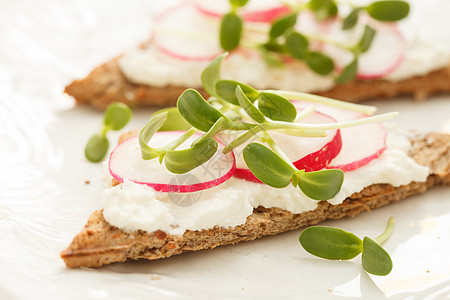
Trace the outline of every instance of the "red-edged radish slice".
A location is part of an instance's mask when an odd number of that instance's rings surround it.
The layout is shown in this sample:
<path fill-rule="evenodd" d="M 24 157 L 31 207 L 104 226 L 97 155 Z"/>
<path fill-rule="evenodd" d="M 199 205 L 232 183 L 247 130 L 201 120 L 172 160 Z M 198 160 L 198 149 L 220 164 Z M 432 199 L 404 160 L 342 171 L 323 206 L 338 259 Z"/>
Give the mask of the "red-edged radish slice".
<path fill-rule="evenodd" d="M 378 158 L 382 154 L 386 148 L 386 131 L 384 127 L 381 123 L 371 123 L 366 125 L 344 128 L 340 130 L 342 142 L 342 147 L 340 152 L 329 164 L 326 168 L 338 168 L 344 171 L 349 171 L 354 170 L 367 164 L 374 159 Z M 367 117 L 367 115 L 362 113 L 319 104 L 314 104 L 317 111 L 323 112 L 337 120 L 339 122 L 353 120 Z M 302 101 L 292 101 L 295 107 L 302 108 L 312 104 Z"/>
<path fill-rule="evenodd" d="M 385 24 L 371 22 L 369 25 L 373 27 L 376 31 L 375 37 L 368 51 L 360 55 L 358 62 L 357 79 L 375 79 L 387 76 L 399 67 L 405 58 L 406 43 L 400 32 L 394 24 Z M 363 29 L 363 24 L 352 30 L 344 31 L 340 28 L 342 22 L 335 22 L 329 29 L 328 35 L 334 40 L 351 45 L 355 44 L 362 35 Z M 323 49 L 335 62 L 337 71 L 341 70 L 353 60 L 353 56 L 350 52 L 331 44 L 326 44 Z"/>
<path fill-rule="evenodd" d="M 270 131 L 270 135 L 296 167 L 300 169 L 304 169 L 308 172 L 323 169 L 331 160 L 337 156 L 340 151 L 342 145 L 339 130 L 327 130 L 327 137 L 297 137 L 274 131 Z M 243 148 L 249 143 L 246 143 L 234 149 L 236 156 L 236 170 L 234 174 L 235 177 L 255 182 L 260 182 L 248 169 L 241 155 Z M 321 123 L 332 123 L 336 121 L 331 117 L 319 112 L 314 112 L 300 122 L 305 123 L 314 124 Z M 226 141 L 230 141 L 236 138 L 235 133 L 229 133 L 234 136 L 220 136 Z"/>
<path fill-rule="evenodd" d="M 164 164 L 160 164 L 158 159 L 148 160 L 142 160 L 139 144 L 138 137 L 133 137 L 118 145 L 111 154 L 109 162 L 109 170 L 111 175 L 120 182 L 122 182 L 127 179 L 136 183 L 148 185 L 156 190 L 161 192 L 180 193 L 194 192 L 214 187 L 228 180 L 233 175 L 235 168 L 235 160 L 233 152 L 226 154 L 221 154 L 225 146 L 222 142 L 219 142 L 218 150 L 214 156 L 204 164 L 185 174 L 175 174 L 168 171 Z M 153 147 L 161 147 L 167 144 L 183 134 L 183 132 L 157 132 L 150 141 L 149 145 Z M 194 140 L 201 135 L 195 134 L 177 149 L 186 149 Z"/>
<path fill-rule="evenodd" d="M 346 171 L 351 171 L 359 168 L 367 164 L 381 155 L 386 150 L 386 131 L 384 127 L 381 123 L 371 123 L 369 124 L 341 129 L 342 141 L 342 149 L 338 156 L 333 159 L 327 167 L 329 169 L 337 168 Z"/>
<path fill-rule="evenodd" d="M 218 41 L 217 34 L 219 30 L 219 23 L 216 19 L 208 18 L 198 11 L 194 6 L 185 4 L 171 9 L 165 12 L 155 19 L 153 40 L 156 46 L 160 51 L 175 58 L 182 60 L 201 61 L 210 61 L 222 52 Z"/>
<path fill-rule="evenodd" d="M 240 12 L 244 20 L 254 22 L 262 22 L 266 23 L 271 22 L 278 17 L 291 11 L 291 9 L 279 0 L 254 0 L 248 2 L 248 4 L 241 9 Z M 220 0 L 210 1 L 200 0 L 195 2 L 196 8 L 205 15 L 218 18 L 227 13 L 232 9 L 228 0 Z"/>

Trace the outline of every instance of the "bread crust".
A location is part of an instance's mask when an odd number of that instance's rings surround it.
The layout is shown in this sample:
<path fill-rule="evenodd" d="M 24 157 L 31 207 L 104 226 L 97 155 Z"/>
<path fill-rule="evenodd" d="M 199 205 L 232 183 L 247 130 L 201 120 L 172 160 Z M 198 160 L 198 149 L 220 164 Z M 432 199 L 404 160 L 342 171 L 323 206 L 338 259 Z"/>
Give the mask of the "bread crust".
<path fill-rule="evenodd" d="M 210 229 L 194 231 L 188 230 L 182 235 L 171 235 L 161 231 L 150 232 L 140 231 L 124 231 L 107 223 L 103 217 L 102 210 L 98 210 L 93 213 L 85 226 L 68 247 L 61 254 L 66 266 L 71 268 L 84 267 L 96 267 L 115 262 L 122 262 L 128 259 L 146 259 L 153 260 L 167 257 L 189 251 L 212 249 L 218 246 L 233 244 L 283 232 L 318 223 L 325 220 L 352 217 L 364 211 L 369 211 L 401 200 L 415 194 L 423 193 L 429 188 L 436 185 L 450 185 L 450 135 L 438 133 L 432 133 L 425 135 L 417 135 L 411 137 L 412 145 L 409 155 L 418 163 L 430 168 L 430 174 L 426 182 L 412 182 L 407 185 L 396 187 L 386 184 L 374 184 L 351 196 L 340 205 L 332 205 L 324 201 L 320 202 L 316 209 L 298 214 L 294 214 L 284 209 L 257 207 L 242 225 L 227 228 L 217 227 Z"/>
<path fill-rule="evenodd" d="M 87 104 L 102 110 L 110 103 L 120 101 L 133 107 L 140 106 L 174 106 L 179 96 L 187 87 L 169 85 L 164 87 L 157 87 L 134 83 L 128 80 L 120 69 L 118 62 L 120 56 L 95 68 L 86 78 L 74 81 L 65 88 L 65 93 L 73 96 L 78 104 Z M 434 94 L 450 91 L 450 66 L 431 72 L 423 76 L 416 76 L 402 81 L 394 82 L 383 80 L 357 80 L 349 83 L 337 85 L 330 90 L 317 92 L 315 94 L 351 102 L 359 102 L 372 99 L 386 99 L 401 95 L 411 95 L 417 100 L 422 100 Z M 200 87 L 193 87 L 206 97 L 207 93 Z"/>

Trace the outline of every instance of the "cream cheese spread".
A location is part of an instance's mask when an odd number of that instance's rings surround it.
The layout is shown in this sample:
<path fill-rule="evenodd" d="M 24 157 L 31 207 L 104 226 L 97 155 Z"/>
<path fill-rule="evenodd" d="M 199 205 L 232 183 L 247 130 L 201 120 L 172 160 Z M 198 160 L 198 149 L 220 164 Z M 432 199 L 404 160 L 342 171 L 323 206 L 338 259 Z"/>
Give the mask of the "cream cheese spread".
<path fill-rule="evenodd" d="M 122 184 L 105 189 L 102 193 L 103 214 L 107 222 L 124 230 L 144 230 L 149 232 L 161 229 L 167 233 L 181 235 L 187 230 L 199 230 L 211 228 L 215 226 L 224 227 L 235 226 L 245 223 L 247 218 L 257 206 L 263 206 L 267 208 L 276 207 L 291 211 L 293 213 L 300 213 L 317 208 L 318 202 L 307 197 L 298 189 L 291 185 L 282 189 L 273 188 L 266 185 L 251 182 L 240 179 L 232 178 L 222 184 L 210 189 L 187 194 L 172 194 L 157 192 L 148 186 L 126 181 Z M 345 173 L 344 181 L 340 192 L 328 202 L 334 205 L 342 203 L 346 198 L 372 184 L 385 183 L 397 186 L 408 184 L 413 181 L 421 182 L 425 181 L 429 173 L 429 169 L 419 165 L 411 158 L 407 154 L 410 144 L 406 136 L 390 131 L 387 141 L 388 148 L 379 158 L 358 169 Z"/>
<path fill-rule="evenodd" d="M 410 14 L 406 19 L 399 22 L 399 29 L 406 42 L 406 48 L 404 60 L 399 67 L 385 77 L 386 80 L 395 81 L 403 80 L 414 76 L 423 75 L 435 70 L 447 67 L 450 63 L 450 36 L 447 30 L 450 26 L 450 19 L 448 15 L 450 8 L 450 1 L 444 0 L 425 1 L 421 0 L 409 0 L 411 7 Z M 326 90 L 334 87 L 334 80 L 329 76 L 320 76 L 311 71 L 302 63 L 298 62 L 290 63 L 284 68 L 276 68 L 268 66 L 259 55 L 253 55 L 243 52 L 236 51 L 223 62 L 222 69 L 223 77 L 245 82 L 259 89 L 275 87 L 279 89 L 308 92 Z M 177 59 L 161 52 L 154 45 L 146 49 L 137 49 L 124 54 L 119 61 L 119 66 L 127 78 L 132 82 L 160 87 L 171 85 L 180 86 L 201 87 L 200 74 L 209 62 L 205 61 L 190 61 Z"/>

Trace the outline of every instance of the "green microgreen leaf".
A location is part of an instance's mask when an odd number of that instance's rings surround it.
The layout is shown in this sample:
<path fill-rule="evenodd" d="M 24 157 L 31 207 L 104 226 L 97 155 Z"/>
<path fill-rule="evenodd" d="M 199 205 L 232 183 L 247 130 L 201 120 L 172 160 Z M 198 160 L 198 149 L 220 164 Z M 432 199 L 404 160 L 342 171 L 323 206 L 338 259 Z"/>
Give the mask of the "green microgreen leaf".
<path fill-rule="evenodd" d="M 272 39 L 260 46 L 262 47 L 262 48 L 273 53 L 284 54 L 282 53 L 287 53 L 287 50 L 284 44 L 280 44 L 277 40 L 273 39 Z"/>
<path fill-rule="evenodd" d="M 109 104 L 105 111 L 103 119 L 103 127 L 101 133 L 93 135 L 89 140 L 85 148 L 85 156 L 89 161 L 94 162 L 100 162 L 105 156 L 109 147 L 109 142 L 106 135 L 109 130 L 120 130 L 128 123 L 132 116 L 132 111 L 126 104 L 118 102 L 113 103 Z"/>
<path fill-rule="evenodd" d="M 334 197 L 340 190 L 343 182 L 344 176 L 344 171 L 337 169 L 330 169 L 328 170 L 323 170 L 311 172 L 297 172 L 294 176 L 298 176 L 298 185 L 299 187 L 305 195 L 312 199 L 321 201 L 324 200 L 328 200 Z"/>
<path fill-rule="evenodd" d="M 363 241 L 355 235 L 341 229 L 329 227 L 317 226 L 307 227 L 300 235 L 299 241 L 304 249 L 311 254 L 325 259 L 336 260 L 348 260 L 354 258 L 362 252 L 363 248 Z"/>
<path fill-rule="evenodd" d="M 389 274 L 391 271 L 393 266 L 392 261 L 388 253 L 377 243 L 369 237 L 364 237 L 363 241 L 362 264 L 365 270 L 369 273 L 375 275 L 383 276 Z"/>
<path fill-rule="evenodd" d="M 331 58 L 326 55 L 319 52 L 311 51 L 313 52 L 309 52 L 306 56 L 306 61 L 309 67 L 315 72 L 321 75 L 326 75 L 330 73 L 334 68 L 334 64 Z"/>
<path fill-rule="evenodd" d="M 270 51 L 264 47 L 260 47 L 260 51 L 262 58 L 267 65 L 272 67 L 279 68 L 283 68 L 284 66 L 284 64 L 281 58 L 277 53 L 272 53 L 274 52 Z"/>
<path fill-rule="evenodd" d="M 231 122 L 227 119 L 223 117 L 220 117 L 215 123 L 209 130 L 209 131 L 204 134 L 199 138 L 192 143 L 192 147 L 199 143 L 201 143 L 207 139 L 214 137 L 215 135 L 221 131 L 225 130 Z"/>
<path fill-rule="evenodd" d="M 216 96 L 215 87 L 216 83 L 221 79 L 221 74 L 220 69 L 222 60 L 229 54 L 226 52 L 213 59 L 203 71 L 201 75 L 201 79 L 202 85 L 206 91 L 208 93 L 212 96 Z"/>
<path fill-rule="evenodd" d="M 242 31 L 242 20 L 240 16 L 233 12 L 231 12 L 224 15 L 221 22 L 220 31 L 220 44 L 222 48 L 226 51 L 230 51 L 236 48 L 239 44 Z"/>
<path fill-rule="evenodd" d="M 382 21 L 397 21 L 402 19 L 406 17 L 409 13 L 410 6 L 407 2 L 403 1 L 387 0 L 389 1 L 378 1 L 371 4 L 365 8 L 369 15 L 375 19 Z"/>
<path fill-rule="evenodd" d="M 104 122 L 104 126 L 109 129 L 114 130 L 120 130 L 128 123 L 132 116 L 132 112 L 130 108 L 125 104 L 120 102 L 116 102 L 109 105 L 108 106 L 105 111 Z"/>
<path fill-rule="evenodd" d="M 209 138 L 200 143 L 198 143 L 190 148 L 183 150 L 172 150 L 166 151 L 165 158 L 165 165 L 168 170 L 173 173 L 180 174 L 186 173 L 192 170 L 201 165 L 210 159 L 216 152 L 218 148 L 218 142 L 213 138 Z"/>
<path fill-rule="evenodd" d="M 230 3 L 232 7 L 242 7 L 246 5 L 248 1 L 249 0 L 230 0 Z"/>
<path fill-rule="evenodd" d="M 167 113 L 167 117 L 165 122 L 164 123 L 159 129 L 159 131 L 183 131 L 187 130 L 191 128 L 191 125 L 186 122 L 178 110 L 177 107 L 168 107 L 170 108 L 165 108 L 157 111 L 150 116 L 152 117 L 163 113 Z"/>
<path fill-rule="evenodd" d="M 353 80 L 356 76 L 358 67 L 358 60 L 356 57 L 350 64 L 346 66 L 336 79 L 335 81 L 338 83 L 342 84 Z"/>
<path fill-rule="evenodd" d="M 102 161 L 106 154 L 109 147 L 109 142 L 107 138 L 103 135 L 99 134 L 94 134 L 89 140 L 85 148 L 85 155 L 88 160 L 92 162 L 98 162 Z"/>
<path fill-rule="evenodd" d="M 367 25 L 366 25 L 364 29 L 364 32 L 358 44 L 358 48 L 360 53 L 363 53 L 367 51 L 370 47 L 375 36 L 376 32 L 373 28 Z"/>
<path fill-rule="evenodd" d="M 235 148 L 241 145 L 257 134 L 262 130 L 265 128 L 260 124 L 256 126 L 247 131 L 246 131 L 238 136 L 237 138 L 232 141 L 224 148 L 222 152 L 225 154 L 231 151 Z"/>
<path fill-rule="evenodd" d="M 278 37 L 282 36 L 287 30 L 291 28 L 296 24 L 297 20 L 297 13 L 295 12 L 290 14 L 283 16 L 275 21 L 272 25 L 270 29 L 269 35 L 270 39 L 275 39 Z"/>
<path fill-rule="evenodd" d="M 355 7 L 347 16 L 343 21 L 342 29 L 345 30 L 351 29 L 352 28 L 356 25 L 358 21 L 359 13 L 360 12 L 362 8 L 360 7 Z"/>
<path fill-rule="evenodd" d="M 297 111 L 294 105 L 290 101 L 285 98 L 275 94 L 267 92 L 261 92 L 260 97 L 258 101 L 258 107 L 261 112 L 266 116 L 271 119 L 276 121 L 280 121 L 293 122 L 297 115 Z"/>
<path fill-rule="evenodd" d="M 258 143 L 250 143 L 243 149 L 243 157 L 248 167 L 255 176 L 257 178 L 264 183 L 270 186 L 278 188 L 286 187 L 290 182 L 292 177 L 296 170 L 289 164 L 267 147 Z"/>
<path fill-rule="evenodd" d="M 169 113 L 165 112 L 160 114 L 153 116 L 140 132 L 139 139 L 139 143 L 141 151 L 142 158 L 145 160 L 149 160 L 158 157 L 162 154 L 161 150 L 150 147 L 148 144 L 151 139 L 156 132 L 160 130 L 160 129 L 166 121 L 168 114 Z"/>
<path fill-rule="evenodd" d="M 239 102 L 236 96 L 236 92 L 235 91 L 237 86 L 240 86 L 242 90 L 246 96 L 252 103 L 258 98 L 259 94 L 257 90 L 246 84 L 231 80 L 219 80 L 216 84 L 215 90 L 218 96 L 230 103 L 235 105 L 239 105 Z"/>
<path fill-rule="evenodd" d="M 297 32 L 291 32 L 287 37 L 286 39 L 285 46 L 288 52 L 295 58 L 301 60 L 303 60 L 305 57 L 309 43 L 306 37 L 303 35 Z"/>
<path fill-rule="evenodd" d="M 333 0 L 312 0 L 308 2 L 307 7 L 314 12 L 317 19 L 321 21 L 334 16 L 337 15 L 338 9 L 337 5 L 336 4 Z"/>
<path fill-rule="evenodd" d="M 205 132 L 209 130 L 215 123 L 219 118 L 224 117 L 222 113 L 206 101 L 196 90 L 192 89 L 187 89 L 182 93 L 178 99 L 177 103 L 177 107 L 180 113 L 187 122 L 194 127 Z"/>
<path fill-rule="evenodd" d="M 267 121 L 266 120 L 264 116 L 253 104 L 247 97 L 240 86 L 238 85 L 235 90 L 235 93 L 238 100 L 239 104 L 252 119 L 259 123 L 263 123 Z"/>

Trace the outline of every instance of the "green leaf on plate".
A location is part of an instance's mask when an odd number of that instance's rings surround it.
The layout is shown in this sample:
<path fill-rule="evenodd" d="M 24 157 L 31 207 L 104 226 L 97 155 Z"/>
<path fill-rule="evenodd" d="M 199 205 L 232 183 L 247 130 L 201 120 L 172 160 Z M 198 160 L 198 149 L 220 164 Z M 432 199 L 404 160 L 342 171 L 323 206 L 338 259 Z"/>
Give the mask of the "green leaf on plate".
<path fill-rule="evenodd" d="M 94 134 L 89 140 L 85 148 L 85 155 L 88 160 L 92 162 L 98 162 L 102 161 L 106 154 L 109 147 L 109 143 L 108 139 L 104 136 L 100 134 Z"/>
<path fill-rule="evenodd" d="M 105 111 L 104 121 L 104 125 L 107 129 L 116 130 L 120 130 L 128 123 L 132 116 L 132 112 L 130 108 L 125 104 L 120 102 L 116 102 L 109 105 L 108 106 Z"/>
<path fill-rule="evenodd" d="M 362 264 L 365 270 L 369 273 L 375 275 L 383 276 L 389 274 L 391 271 L 393 266 L 392 261 L 389 255 L 382 247 L 369 237 L 365 237 L 363 240 Z"/>
<path fill-rule="evenodd" d="M 362 252 L 363 248 L 363 241 L 355 235 L 341 229 L 321 226 L 312 226 L 307 228 L 300 234 L 299 241 L 304 249 L 311 254 L 325 259 L 334 260 L 348 260 L 354 258 Z"/>

